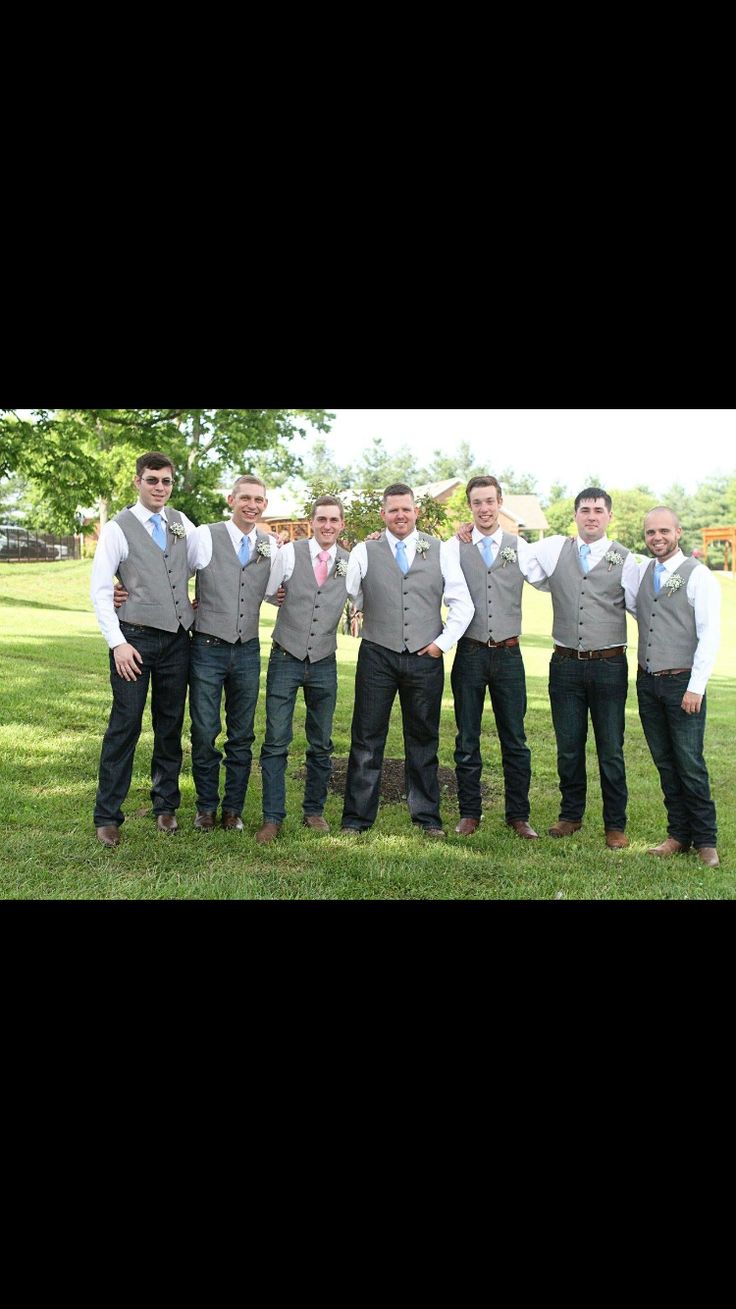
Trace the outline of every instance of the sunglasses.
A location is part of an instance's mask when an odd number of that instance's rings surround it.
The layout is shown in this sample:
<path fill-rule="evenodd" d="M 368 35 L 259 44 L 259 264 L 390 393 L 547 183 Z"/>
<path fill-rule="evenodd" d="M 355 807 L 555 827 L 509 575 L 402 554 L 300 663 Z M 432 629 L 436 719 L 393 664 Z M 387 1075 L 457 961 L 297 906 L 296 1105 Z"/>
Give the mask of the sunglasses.
<path fill-rule="evenodd" d="M 141 481 L 148 486 L 155 486 L 159 484 L 165 487 L 169 487 L 173 486 L 173 479 L 166 477 L 159 478 L 147 476 L 142 478 Z"/>

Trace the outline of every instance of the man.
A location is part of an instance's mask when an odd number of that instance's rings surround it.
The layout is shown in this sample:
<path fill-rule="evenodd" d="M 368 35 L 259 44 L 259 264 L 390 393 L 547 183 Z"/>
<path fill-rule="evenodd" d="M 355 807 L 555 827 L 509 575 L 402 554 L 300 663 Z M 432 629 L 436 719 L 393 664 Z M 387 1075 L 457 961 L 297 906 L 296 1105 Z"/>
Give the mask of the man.
<path fill-rule="evenodd" d="M 500 744 L 504 777 L 506 823 L 523 839 L 538 839 L 538 834 L 529 823 L 530 811 L 531 756 L 526 741 L 524 722 L 527 705 L 525 673 L 520 646 L 522 590 L 532 550 L 523 539 L 506 533 L 498 522 L 503 500 L 501 485 L 494 476 L 473 477 L 465 490 L 474 522 L 459 541 L 456 537 L 448 544 L 458 557 L 475 609 L 473 620 L 458 643 L 451 678 L 457 727 L 455 759 L 460 817 L 455 833 L 471 837 L 480 825 L 482 808 L 481 791 L 482 762 L 480 742 L 485 695 L 489 691 Z"/>
<path fill-rule="evenodd" d="M 679 545 L 683 530 L 676 515 L 662 506 L 651 511 L 645 519 L 645 540 L 654 559 L 642 564 L 637 606 L 639 633 L 637 690 L 641 723 L 661 782 L 668 819 L 668 839 L 650 849 L 649 854 L 666 858 L 695 848 L 702 863 L 709 867 L 719 867 L 716 818 L 703 751 L 706 716 L 706 687 L 717 657 L 720 632 L 720 592 L 714 576 L 695 558 L 686 559 Z"/>
<path fill-rule="evenodd" d="M 170 458 L 158 452 L 150 452 L 137 459 L 134 484 L 138 492 L 138 502 L 115 517 L 101 532 L 92 568 L 91 597 L 102 632 L 110 648 L 110 669 L 113 703 L 101 753 L 94 819 L 98 839 L 106 846 L 117 847 L 124 818 L 122 806 L 130 787 L 135 752 L 150 684 L 152 688 L 151 710 L 154 733 L 151 800 L 158 830 L 170 833 L 177 831 L 176 813 L 181 801 L 179 778 L 182 760 L 181 738 L 189 665 L 189 632 L 194 616 L 186 588 L 193 567 L 194 527 L 184 515 L 167 506 L 173 489 L 174 470 Z M 128 597 L 116 615 L 113 600 L 113 579 L 116 574 L 122 579 Z"/>
<path fill-rule="evenodd" d="M 473 606 L 462 571 L 448 544 L 416 533 L 418 511 L 411 488 L 399 482 L 385 489 L 381 514 L 387 529 L 381 539 L 357 545 L 350 555 L 346 590 L 363 612 L 363 636 L 357 666 L 351 744 L 342 821 L 342 831 L 358 832 L 370 829 L 378 812 L 383 758 L 393 702 L 398 691 L 401 700 L 408 805 L 413 822 L 430 838 L 445 838 L 439 810 L 438 757 L 439 727 L 444 681 L 443 655 L 462 635 L 473 617 Z M 444 630 L 441 612 L 443 593 L 449 612 Z"/>
<path fill-rule="evenodd" d="M 297 692 L 301 686 L 306 707 L 307 773 L 303 805 L 303 825 L 319 832 L 330 831 L 324 815 L 334 748 L 331 736 L 337 693 L 336 631 L 347 602 L 346 582 L 348 553 L 337 544 L 345 526 L 342 501 L 329 495 L 316 499 L 312 515 L 313 537 L 283 546 L 271 566 L 268 598 L 274 597 L 282 585 L 287 588 L 273 634 L 273 646 L 268 669 L 266 701 L 266 734 L 260 757 L 263 789 L 263 824 L 255 839 L 261 845 L 276 840 L 286 815 L 285 777 L 289 745 L 293 736 L 293 719 Z"/>
<path fill-rule="evenodd" d="M 527 573 L 528 581 L 541 587 L 546 581 L 552 596 L 554 649 L 550 667 L 549 690 L 557 747 L 559 780 L 562 800 L 559 820 L 547 832 L 556 839 L 569 836 L 581 829 L 587 794 L 586 757 L 588 714 L 592 720 L 600 773 L 606 846 L 617 851 L 630 845 L 625 834 L 628 798 L 623 751 L 628 683 L 626 610 L 634 611 L 639 578 L 635 560 L 627 549 L 606 534 L 613 517 L 611 497 L 599 487 L 588 487 L 575 500 L 576 537 L 551 536 L 536 544 Z"/>
<path fill-rule="evenodd" d="M 267 508 L 266 488 L 259 478 L 249 475 L 238 478 L 227 498 L 232 512 L 230 520 L 198 528 L 195 556 L 197 608 L 191 655 L 190 694 L 192 769 L 195 783 L 197 811 L 193 826 L 200 831 L 213 831 L 218 816 L 220 764 L 224 755 L 214 746 L 221 729 L 221 703 L 224 689 L 227 738 L 225 744 L 225 778 L 221 824 L 226 831 L 243 831 L 242 813 L 251 770 L 255 715 L 260 683 L 260 644 L 258 634 L 260 607 L 268 587 L 271 562 L 277 548 L 274 538 L 257 530 L 256 524 Z"/>

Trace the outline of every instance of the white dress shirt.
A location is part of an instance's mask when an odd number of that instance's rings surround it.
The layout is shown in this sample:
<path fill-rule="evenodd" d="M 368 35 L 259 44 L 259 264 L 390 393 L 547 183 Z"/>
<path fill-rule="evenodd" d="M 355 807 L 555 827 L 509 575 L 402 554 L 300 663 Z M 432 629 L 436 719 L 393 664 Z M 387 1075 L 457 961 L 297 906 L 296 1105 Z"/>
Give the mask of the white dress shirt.
<path fill-rule="evenodd" d="M 93 562 L 90 589 L 91 598 L 102 634 L 111 649 L 127 642 L 122 633 L 113 602 L 113 580 L 121 563 L 127 559 L 129 553 L 127 540 L 122 530 L 115 521 L 109 521 L 103 528 L 97 545 Z M 154 525 L 151 520 L 155 511 L 159 513 L 164 523 L 168 523 L 167 511 L 165 507 L 158 511 L 147 510 L 139 500 L 130 510 L 153 538 Z M 180 510 L 181 523 L 186 532 L 186 545 L 190 576 L 195 570 L 195 527 Z"/>
<path fill-rule="evenodd" d="M 482 549 L 482 541 L 489 539 L 494 543 L 493 558 L 494 564 L 500 550 L 505 530 L 501 526 L 489 538 L 480 532 L 477 527 L 473 527 L 472 543 L 476 545 L 481 556 L 485 561 L 485 556 Z M 535 548 L 519 536 L 514 547 L 517 554 L 517 559 L 521 573 L 527 578 L 529 567 L 534 557 Z M 455 536 L 446 543 L 451 548 L 451 553 L 457 560 L 459 566 L 460 554 L 460 540 Z M 537 589 L 547 589 L 545 584 Z"/>
<path fill-rule="evenodd" d="M 289 542 L 280 548 L 272 561 L 266 600 L 272 603 L 277 603 L 273 598 L 281 585 L 288 582 L 293 573 L 296 560 L 294 542 Z M 323 549 L 315 538 L 309 538 L 309 545 L 311 558 L 313 566 L 318 555 Z M 327 552 L 329 556 L 328 567 L 328 575 L 334 567 L 337 553 L 337 543 L 333 543 L 332 547 Z"/>
<path fill-rule="evenodd" d="M 194 529 L 196 542 L 193 548 L 195 569 L 202 569 L 208 566 L 212 560 L 213 548 L 212 538 L 209 525 L 203 525 Z M 251 559 L 257 544 L 257 530 L 255 526 L 249 533 L 244 533 L 233 523 L 232 519 L 224 520 L 232 543 L 235 554 L 239 556 L 242 539 L 247 536 L 250 545 Z M 274 537 L 270 536 L 272 556 L 277 552 L 278 544 Z"/>
<path fill-rule="evenodd" d="M 455 645 L 474 618 L 475 610 L 459 561 L 459 550 L 452 551 L 452 542 L 442 542 L 440 546 L 440 562 L 444 588 L 444 600 L 448 610 L 445 626 L 433 642 L 445 653 Z M 368 553 L 365 543 L 360 543 L 351 551 L 346 581 L 348 594 L 358 610 L 363 609 L 362 580 L 368 572 Z M 404 540 L 406 558 L 409 569 L 414 564 L 418 534 L 416 530 Z M 386 529 L 385 536 L 395 558 L 398 539 Z"/>
<path fill-rule="evenodd" d="M 686 596 L 694 611 L 698 644 L 695 654 L 688 691 L 698 695 L 704 694 L 717 657 L 720 639 L 720 623 L 721 595 L 718 583 L 708 567 L 702 566 L 694 569 L 687 583 Z M 686 560 L 683 551 L 679 551 L 664 563 L 665 575 L 662 580 L 662 586 L 666 585 L 667 581 Z M 640 582 L 650 565 L 651 560 L 645 560 L 639 567 Z"/>
<path fill-rule="evenodd" d="M 560 534 L 543 539 L 530 548 L 532 553 L 529 567 L 526 572 L 527 580 L 538 589 L 549 589 L 543 585 L 553 574 L 557 566 L 564 545 L 570 538 Z M 622 583 L 624 591 L 626 608 L 635 618 L 636 614 L 636 602 L 640 581 L 640 571 L 633 552 L 628 552 L 622 570 Z M 590 569 L 596 566 L 612 548 L 612 543 L 606 536 L 590 545 Z M 575 542 L 579 551 L 584 542 L 579 536 Z"/>

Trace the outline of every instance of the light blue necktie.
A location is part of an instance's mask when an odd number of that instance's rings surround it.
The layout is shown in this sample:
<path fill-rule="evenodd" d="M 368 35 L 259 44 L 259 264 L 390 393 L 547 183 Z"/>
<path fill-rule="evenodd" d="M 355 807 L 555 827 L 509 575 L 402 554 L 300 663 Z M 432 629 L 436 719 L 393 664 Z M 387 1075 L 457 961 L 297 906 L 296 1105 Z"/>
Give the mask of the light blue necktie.
<path fill-rule="evenodd" d="M 590 569 L 590 563 L 591 547 L 587 544 L 583 544 L 580 548 L 580 555 L 581 563 L 584 573 L 587 575 Z"/>
<path fill-rule="evenodd" d="M 250 561 L 251 554 L 250 543 L 248 536 L 244 535 L 241 540 L 239 551 L 239 557 L 242 565 L 247 566 Z"/>
<path fill-rule="evenodd" d="M 492 567 L 494 560 L 492 547 L 493 543 L 490 537 L 483 537 L 481 544 L 482 552 L 486 563 L 489 569 Z"/>
<path fill-rule="evenodd" d="M 664 564 L 658 562 L 655 567 L 654 576 L 654 585 L 655 593 L 659 594 L 661 589 L 663 577 L 666 572 L 666 568 Z"/>
<path fill-rule="evenodd" d="M 406 555 L 406 549 L 404 541 L 398 541 L 396 548 L 396 560 L 403 574 L 406 575 L 410 569 Z"/>
<path fill-rule="evenodd" d="M 166 548 L 166 531 L 160 514 L 153 514 L 150 520 L 153 524 L 153 540 L 164 552 Z"/>

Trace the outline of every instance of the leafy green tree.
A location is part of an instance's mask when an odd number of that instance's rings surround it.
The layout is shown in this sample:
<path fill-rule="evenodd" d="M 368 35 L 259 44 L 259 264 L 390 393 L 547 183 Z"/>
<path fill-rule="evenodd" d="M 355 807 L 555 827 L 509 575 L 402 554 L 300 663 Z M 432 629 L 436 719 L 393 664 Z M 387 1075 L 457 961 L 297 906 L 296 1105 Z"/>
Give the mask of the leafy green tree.
<path fill-rule="evenodd" d="M 484 470 L 478 465 L 473 451 L 467 441 L 461 441 L 451 454 L 438 449 L 434 449 L 432 461 L 427 468 L 419 470 L 417 477 L 418 482 L 439 482 L 459 478 L 466 483 L 471 477 L 482 474 Z"/>
<path fill-rule="evenodd" d="M 410 485 L 419 480 L 418 476 L 419 470 L 416 459 L 408 447 L 404 446 L 392 454 L 386 451 L 380 438 L 374 437 L 371 447 L 364 451 L 360 459 L 351 469 L 351 485 L 360 489 L 383 491 L 386 486 L 394 482 L 403 482 Z"/>
<path fill-rule="evenodd" d="M 658 503 L 657 499 L 648 487 L 641 486 L 628 490 L 609 489 L 613 504 L 613 517 L 608 534 L 619 541 L 630 550 L 643 555 L 648 555 L 644 534 L 644 518 Z"/>
<path fill-rule="evenodd" d="M 576 531 L 574 502 L 575 498 L 570 495 L 556 500 L 545 507 L 545 513 L 551 534 L 558 535 L 573 535 Z"/>
<path fill-rule="evenodd" d="M 504 494 L 517 495 L 536 495 L 538 490 L 537 480 L 533 475 L 524 473 L 519 474 L 512 468 L 507 468 L 498 473 L 494 474 L 502 486 Z"/>
<path fill-rule="evenodd" d="M 347 488 L 352 484 L 352 472 L 349 466 L 343 468 L 339 465 L 332 449 L 323 438 L 319 437 L 314 442 L 309 455 L 305 458 L 302 477 L 310 485 L 320 485 L 329 483 L 339 484 L 343 490 Z"/>
<path fill-rule="evenodd" d="M 7 458 L 43 489 L 49 525 L 71 530 L 77 506 L 97 507 L 102 520 L 135 498 L 131 484 L 136 456 L 148 449 L 159 449 L 171 457 L 178 475 L 174 503 L 196 523 L 219 519 L 226 504 L 219 489 L 237 474 L 254 472 L 272 486 L 301 468 L 301 461 L 289 447 L 295 435 L 306 435 L 307 427 L 328 432 L 333 415 L 323 410 L 268 410 L 96 409 L 92 410 L 33 410 L 34 422 L 26 425 L 24 448 L 20 451 L 14 428 L 10 432 Z M 2 435 L 5 440 L 9 424 L 3 419 Z"/>

